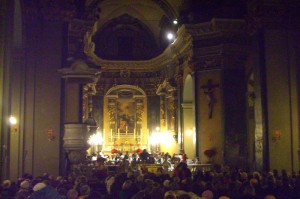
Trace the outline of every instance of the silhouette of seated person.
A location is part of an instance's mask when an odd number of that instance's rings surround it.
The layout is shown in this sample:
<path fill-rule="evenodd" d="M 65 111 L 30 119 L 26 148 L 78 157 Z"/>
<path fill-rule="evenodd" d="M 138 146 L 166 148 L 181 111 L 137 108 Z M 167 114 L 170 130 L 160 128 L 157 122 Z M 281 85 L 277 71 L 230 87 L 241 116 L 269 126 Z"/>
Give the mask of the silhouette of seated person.
<path fill-rule="evenodd" d="M 180 162 L 175 169 L 173 173 L 173 177 L 179 177 L 181 181 L 186 180 L 186 179 L 191 177 L 191 172 L 189 168 L 188 168 L 186 163 L 184 162 Z"/>
<path fill-rule="evenodd" d="M 165 159 L 170 159 L 171 157 L 171 155 L 167 152 L 166 152 L 163 157 Z"/>
<path fill-rule="evenodd" d="M 153 155 L 149 155 L 149 157 L 147 161 L 147 163 L 151 164 L 155 164 L 155 159 Z"/>
<path fill-rule="evenodd" d="M 148 160 L 150 155 L 149 154 L 145 148 L 140 154 L 139 157 L 141 162 L 145 162 L 144 163 L 148 161 L 146 160 Z"/>
<path fill-rule="evenodd" d="M 180 156 L 174 153 L 171 159 L 171 163 L 174 164 L 178 164 L 179 163 L 181 158 L 179 157 Z"/>
<path fill-rule="evenodd" d="M 123 159 L 124 161 L 128 161 L 129 159 L 129 154 L 127 150 L 126 152 Z"/>

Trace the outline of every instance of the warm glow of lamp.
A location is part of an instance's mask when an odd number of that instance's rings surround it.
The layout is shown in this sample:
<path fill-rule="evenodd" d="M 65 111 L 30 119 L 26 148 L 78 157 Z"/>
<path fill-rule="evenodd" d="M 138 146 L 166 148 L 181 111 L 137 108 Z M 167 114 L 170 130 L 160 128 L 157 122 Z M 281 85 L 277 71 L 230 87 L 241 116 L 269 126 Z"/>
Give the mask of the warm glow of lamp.
<path fill-rule="evenodd" d="M 17 124 L 17 120 L 14 116 L 10 116 L 9 121 L 10 124 L 13 125 Z"/>
<path fill-rule="evenodd" d="M 157 144 L 159 144 L 161 138 L 160 137 L 160 133 L 156 132 L 158 133 L 152 133 L 150 140 L 150 143 L 154 145 Z"/>
<path fill-rule="evenodd" d="M 176 25 L 178 24 L 178 20 L 176 18 L 174 21 L 173 19 L 173 24 Z"/>
<path fill-rule="evenodd" d="M 101 145 L 103 143 L 103 139 L 100 133 L 97 133 L 93 134 L 89 137 L 88 142 L 88 144 L 92 146 Z"/>
<path fill-rule="evenodd" d="M 14 116 L 10 116 L 8 120 L 9 123 L 11 127 L 11 132 L 13 133 L 17 133 L 18 131 L 17 120 Z"/>
<path fill-rule="evenodd" d="M 186 131 L 187 135 L 192 135 L 192 131 L 193 130 L 189 129 Z"/>
<path fill-rule="evenodd" d="M 170 147 L 173 141 L 173 135 L 169 132 L 163 132 L 161 136 L 160 142 L 166 146 L 168 147 L 169 145 Z"/>

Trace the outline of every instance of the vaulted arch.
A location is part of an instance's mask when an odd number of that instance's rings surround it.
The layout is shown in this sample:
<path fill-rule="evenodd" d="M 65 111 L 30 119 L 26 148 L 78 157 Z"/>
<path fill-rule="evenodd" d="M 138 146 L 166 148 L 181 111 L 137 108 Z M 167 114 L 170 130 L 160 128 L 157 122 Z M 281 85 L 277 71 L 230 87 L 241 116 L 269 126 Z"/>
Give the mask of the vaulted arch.
<path fill-rule="evenodd" d="M 195 96 L 194 89 L 194 83 L 193 78 L 191 75 L 187 75 L 187 76 L 184 82 L 183 93 L 183 101 L 182 105 L 183 115 L 183 147 L 185 151 L 189 158 L 195 158 L 196 154 L 196 139 L 195 118 L 195 107 L 194 94 Z"/>

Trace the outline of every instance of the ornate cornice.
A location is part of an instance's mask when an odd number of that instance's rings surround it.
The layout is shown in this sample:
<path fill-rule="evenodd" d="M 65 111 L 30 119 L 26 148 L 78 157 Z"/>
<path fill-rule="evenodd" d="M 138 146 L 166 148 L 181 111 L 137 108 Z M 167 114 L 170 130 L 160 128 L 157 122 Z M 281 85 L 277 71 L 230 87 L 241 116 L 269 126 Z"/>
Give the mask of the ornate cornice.
<path fill-rule="evenodd" d="M 213 70 L 217 69 L 228 68 L 229 66 L 227 57 L 231 58 L 232 63 L 239 58 L 239 64 L 242 57 L 245 58 L 248 42 L 248 35 L 246 30 L 246 24 L 244 20 L 232 19 L 213 19 L 209 22 L 199 24 L 187 25 L 185 26 L 186 30 L 192 37 L 193 55 L 184 66 L 184 67 L 188 67 L 193 71 Z M 235 66 L 238 64 L 232 64 Z"/>
<path fill-rule="evenodd" d="M 94 53 L 95 49 L 95 43 L 91 40 L 96 31 L 97 27 L 97 21 L 94 26 L 90 30 L 85 33 L 84 40 L 84 52 L 89 59 L 96 65 L 101 66 L 103 71 L 119 71 L 125 68 L 133 72 L 155 71 L 159 71 L 165 66 L 174 63 L 174 60 L 179 60 L 183 57 L 190 53 L 191 49 L 191 38 L 183 30 L 179 30 L 178 34 L 178 38 L 171 44 L 167 47 L 163 53 L 156 57 L 149 60 L 139 61 L 121 61 L 105 60 L 99 57 Z"/>
<path fill-rule="evenodd" d="M 199 38 L 197 37 L 206 38 L 223 35 L 226 33 L 244 33 L 247 27 L 245 21 L 240 19 L 231 19 L 213 18 L 211 21 L 203 23 L 197 24 L 189 24 L 185 25 L 186 27 L 187 32 L 194 38 Z"/>
<path fill-rule="evenodd" d="M 98 69 L 91 68 L 82 60 L 75 60 L 71 66 L 71 67 L 59 69 L 58 72 L 61 73 L 63 79 L 74 80 L 78 82 L 87 82 L 85 83 L 97 82 L 97 81 L 101 74 L 101 71 Z"/>
<path fill-rule="evenodd" d="M 111 72 L 115 71 L 117 72 L 125 69 L 131 71 L 132 73 L 137 72 L 137 73 L 149 71 L 159 71 L 167 65 L 171 65 L 175 62 L 177 66 L 182 65 L 185 61 L 197 63 L 196 65 L 203 69 L 208 69 L 219 68 L 222 64 L 222 59 L 220 57 L 227 53 L 228 54 L 244 54 L 244 48 L 247 44 L 247 39 L 246 24 L 244 20 L 232 19 L 213 19 L 209 22 L 190 25 L 183 25 L 178 31 L 178 36 L 176 40 L 166 48 L 164 52 L 158 56 L 152 59 L 143 61 L 118 61 L 104 60 L 94 54 L 95 47 L 92 38 L 95 28 L 91 31 L 86 31 L 84 42 L 84 49 L 87 56 L 97 65 L 102 67 L 103 72 Z"/>
<path fill-rule="evenodd" d="M 161 81 L 161 77 L 157 77 L 137 78 L 117 78 L 105 75 L 105 74 L 106 73 L 102 74 L 100 79 L 98 80 L 96 88 L 97 92 L 97 95 L 105 95 L 108 89 L 112 87 L 113 86 L 125 84 L 135 85 L 139 87 L 143 90 L 144 90 L 148 97 L 149 96 L 154 96 L 156 95 L 156 91 Z"/>

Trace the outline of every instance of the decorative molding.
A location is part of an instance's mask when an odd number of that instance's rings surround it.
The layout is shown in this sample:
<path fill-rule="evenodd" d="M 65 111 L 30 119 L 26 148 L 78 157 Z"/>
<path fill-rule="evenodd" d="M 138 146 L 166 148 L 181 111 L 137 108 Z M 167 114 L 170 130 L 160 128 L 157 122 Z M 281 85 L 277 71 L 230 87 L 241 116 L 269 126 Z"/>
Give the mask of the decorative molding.
<path fill-rule="evenodd" d="M 173 86 L 170 81 L 171 80 L 167 80 L 165 79 L 162 84 L 160 84 L 156 92 L 157 95 L 162 96 L 160 95 L 167 96 L 173 96 L 173 93 L 177 90 L 174 84 Z"/>
<path fill-rule="evenodd" d="M 246 29 L 246 25 L 245 20 L 239 19 L 228 19 L 218 18 L 214 18 L 209 22 L 202 23 L 196 24 L 189 24 L 185 25 L 186 28 L 188 33 L 190 34 L 192 38 L 212 36 L 219 35 L 229 32 L 244 33 Z"/>
<path fill-rule="evenodd" d="M 101 75 L 101 71 L 98 69 L 91 68 L 87 65 L 85 61 L 81 60 L 75 60 L 71 66 L 72 67 L 67 68 L 63 68 L 58 70 L 59 74 L 60 72 L 62 76 L 62 78 L 69 79 L 88 80 L 91 82 L 96 82 L 100 75 Z"/>
<path fill-rule="evenodd" d="M 137 95 L 142 96 L 146 96 L 145 92 L 139 87 L 132 85 L 122 84 L 124 85 L 117 85 L 112 87 L 107 91 L 106 95 L 108 96 L 114 93 L 114 91 L 123 90 L 134 90 L 138 92 L 139 94 Z"/>
<path fill-rule="evenodd" d="M 189 110 L 193 109 L 194 105 L 194 103 L 190 102 L 189 103 L 187 102 L 183 103 L 181 103 L 182 108 L 185 110 Z"/>
<path fill-rule="evenodd" d="M 192 43 L 191 38 L 183 29 L 178 31 L 178 38 L 174 42 L 174 43 L 170 45 L 166 48 L 164 52 L 156 57 L 149 60 L 139 61 L 121 61 L 105 60 L 99 57 L 94 53 L 95 49 L 95 44 L 92 40 L 93 35 L 97 32 L 97 21 L 90 30 L 85 33 L 83 41 L 84 41 L 84 52 L 87 57 L 96 65 L 101 66 L 103 72 L 107 72 L 115 70 L 121 70 L 125 68 L 133 72 L 160 71 L 164 66 L 172 64 L 174 59 L 178 59 L 182 58 L 182 55 L 189 54 L 192 49 L 191 47 Z"/>

